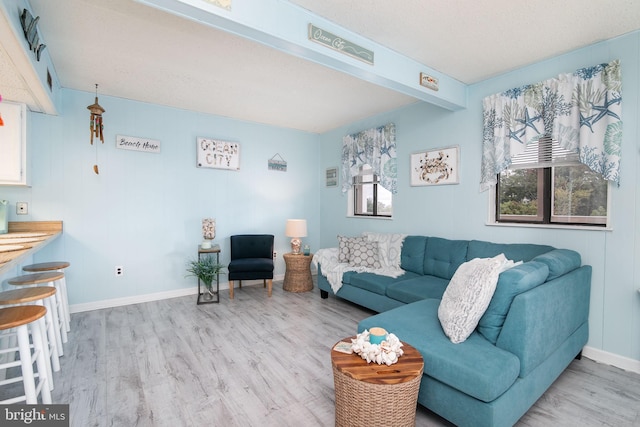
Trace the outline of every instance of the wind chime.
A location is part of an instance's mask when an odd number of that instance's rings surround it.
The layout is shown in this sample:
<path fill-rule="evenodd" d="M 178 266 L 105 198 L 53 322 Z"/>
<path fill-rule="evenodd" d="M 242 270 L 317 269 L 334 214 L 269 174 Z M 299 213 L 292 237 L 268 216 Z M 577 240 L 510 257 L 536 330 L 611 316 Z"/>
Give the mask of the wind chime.
<path fill-rule="evenodd" d="M 96 93 L 95 100 L 94 104 L 88 106 L 87 109 L 91 111 L 90 118 L 90 131 L 91 137 L 90 142 L 92 146 L 94 137 L 99 138 L 103 145 L 104 144 L 103 129 L 103 122 L 102 115 L 105 111 L 103 107 L 100 106 L 98 102 L 98 98 L 97 94 L 98 84 L 96 84 Z M 94 164 L 93 169 L 96 174 L 99 174 L 97 156 L 97 143 L 96 145 L 96 164 Z"/>

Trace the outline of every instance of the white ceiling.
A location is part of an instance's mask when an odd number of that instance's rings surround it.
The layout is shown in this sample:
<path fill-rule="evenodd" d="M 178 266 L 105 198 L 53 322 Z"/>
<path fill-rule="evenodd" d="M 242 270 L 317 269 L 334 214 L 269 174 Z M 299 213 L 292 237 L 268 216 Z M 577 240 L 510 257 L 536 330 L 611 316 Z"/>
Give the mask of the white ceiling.
<path fill-rule="evenodd" d="M 163 105 L 310 132 L 321 133 L 360 119 L 419 101 L 413 98 L 231 34 L 166 13 L 130 0 L 30 0 L 34 15 L 40 15 L 39 30 L 53 62 L 62 87 L 91 92 L 99 83 L 99 94 Z M 538 0 L 534 1 L 506 0 L 410 0 L 396 1 L 368 0 L 289 0 L 312 12 L 464 83 L 470 84 L 580 47 L 640 29 L 640 1 L 634 0 Z M 0 92 L 5 98 L 30 104 L 29 91 L 19 86 L 23 80 L 11 75 L 11 62 L 0 48 Z"/>

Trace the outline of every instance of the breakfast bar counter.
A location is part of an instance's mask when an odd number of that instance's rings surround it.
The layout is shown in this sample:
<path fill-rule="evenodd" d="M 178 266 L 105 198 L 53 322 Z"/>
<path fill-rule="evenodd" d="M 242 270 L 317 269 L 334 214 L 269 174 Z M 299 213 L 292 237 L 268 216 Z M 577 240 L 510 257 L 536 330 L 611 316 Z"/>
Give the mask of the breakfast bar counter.
<path fill-rule="evenodd" d="M 36 221 L 14 222 L 9 221 L 8 226 L 9 233 L 4 234 L 0 234 L 0 275 L 19 263 L 24 259 L 40 250 L 62 234 L 63 225 L 62 221 Z"/>

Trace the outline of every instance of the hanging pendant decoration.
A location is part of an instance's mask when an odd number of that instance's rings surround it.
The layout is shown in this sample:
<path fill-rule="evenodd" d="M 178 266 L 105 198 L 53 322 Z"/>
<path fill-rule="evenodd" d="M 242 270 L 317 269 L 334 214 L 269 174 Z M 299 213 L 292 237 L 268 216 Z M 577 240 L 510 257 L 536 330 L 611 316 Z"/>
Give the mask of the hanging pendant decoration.
<path fill-rule="evenodd" d="M 98 100 L 97 92 L 98 84 L 96 84 L 96 95 L 94 104 L 88 106 L 87 109 L 89 109 L 91 113 L 90 118 L 91 143 L 93 146 L 93 141 L 94 135 L 97 139 L 99 137 L 102 143 L 104 143 L 103 132 L 103 124 L 102 115 L 105 111 L 104 108 L 99 105 Z"/>
<path fill-rule="evenodd" d="M 90 142 L 92 146 L 94 137 L 99 138 L 103 145 L 104 143 L 103 128 L 103 124 L 102 113 L 106 112 L 103 107 L 99 105 L 98 100 L 97 92 L 98 84 L 96 84 L 96 95 L 94 104 L 88 106 L 87 109 L 91 111 L 90 118 Z M 97 143 L 96 146 L 96 163 L 93 168 L 95 173 L 99 174 L 97 162 Z"/>

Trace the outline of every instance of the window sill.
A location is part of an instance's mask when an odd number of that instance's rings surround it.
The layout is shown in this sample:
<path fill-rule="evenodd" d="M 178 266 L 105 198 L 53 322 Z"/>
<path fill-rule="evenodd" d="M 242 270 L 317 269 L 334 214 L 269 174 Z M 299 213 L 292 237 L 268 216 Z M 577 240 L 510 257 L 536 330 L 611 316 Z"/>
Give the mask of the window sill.
<path fill-rule="evenodd" d="M 364 219 L 384 220 L 393 220 L 393 217 L 372 216 L 363 216 L 357 215 L 347 214 L 347 218 Z"/>
<path fill-rule="evenodd" d="M 486 222 L 485 225 L 488 226 L 509 227 L 522 228 L 551 229 L 581 230 L 582 231 L 613 231 L 612 226 L 600 227 L 584 225 L 573 225 L 551 224 L 539 224 L 517 223 L 506 223 L 490 222 Z"/>

